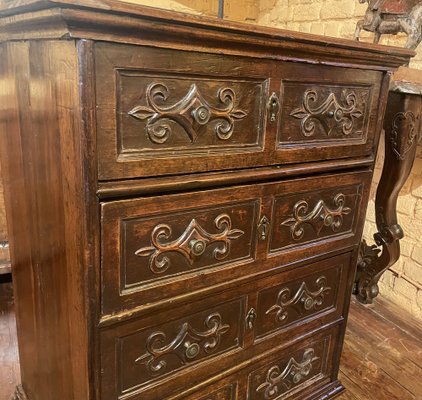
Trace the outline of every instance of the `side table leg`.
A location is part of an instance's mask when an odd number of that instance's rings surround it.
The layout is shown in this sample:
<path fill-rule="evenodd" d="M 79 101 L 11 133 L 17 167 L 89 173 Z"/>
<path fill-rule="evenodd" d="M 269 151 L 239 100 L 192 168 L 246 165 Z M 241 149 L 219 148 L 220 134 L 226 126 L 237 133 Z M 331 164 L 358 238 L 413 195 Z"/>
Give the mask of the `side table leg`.
<path fill-rule="evenodd" d="M 378 282 L 384 272 L 396 262 L 400 256 L 400 240 L 404 236 L 403 231 L 397 220 L 397 201 L 399 193 L 409 177 L 415 159 L 420 129 L 420 112 L 422 98 L 417 95 L 403 94 L 394 92 L 390 92 L 384 124 L 385 134 L 385 159 L 381 178 L 378 187 L 375 201 L 376 223 L 378 231 L 374 236 L 376 245 L 369 245 L 362 240 L 360 251 L 360 259 L 358 263 L 354 291 L 359 301 L 365 304 L 371 304 L 379 292 Z"/>

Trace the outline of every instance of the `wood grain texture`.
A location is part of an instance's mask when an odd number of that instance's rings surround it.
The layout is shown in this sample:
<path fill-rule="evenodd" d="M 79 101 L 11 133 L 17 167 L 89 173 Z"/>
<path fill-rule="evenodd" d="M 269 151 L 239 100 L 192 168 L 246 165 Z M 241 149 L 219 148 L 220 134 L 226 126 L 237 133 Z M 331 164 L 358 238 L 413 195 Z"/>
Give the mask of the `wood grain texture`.
<path fill-rule="evenodd" d="M 11 252 L 14 268 L 14 277 L 22 375 L 25 390 L 31 399 L 89 399 L 86 300 L 83 295 L 85 271 L 83 227 L 84 189 L 82 185 L 81 168 L 75 168 L 76 159 L 81 166 L 80 130 L 78 110 L 79 97 L 77 90 L 78 71 L 75 42 L 4 43 L 1 48 L 2 56 L 1 79 L 8 91 L 2 93 L 3 99 L 1 112 L 2 131 L 9 133 L 1 136 L 1 158 L 5 184 L 9 189 L 5 192 L 8 217 L 13 221 L 10 231 L 13 237 Z M 20 193 L 19 198 L 14 197 L 12 193 Z"/>
<path fill-rule="evenodd" d="M 196 172 L 237 169 L 250 167 L 320 161 L 361 156 L 374 156 L 377 133 L 377 113 L 383 78 L 380 72 L 320 66 L 316 77 L 314 67 L 302 64 L 216 55 L 100 43 L 95 46 L 99 177 L 100 181 Z M 198 120 L 198 109 L 206 114 L 203 121 Z M 276 105 L 273 113 L 270 104 L 275 95 Z"/>
<path fill-rule="evenodd" d="M 1 64 L 1 154 L 9 219 L 23 388 L 17 388 L 16 399 L 25 391 L 30 400 L 194 399 L 204 397 L 207 385 L 218 400 L 222 396 L 273 400 L 279 391 L 293 400 L 332 399 L 344 390 L 337 375 L 356 262 L 391 71 L 409 59 L 413 52 L 354 43 L 181 15 L 109 1 L 30 1 L 9 1 L 0 12 Z"/>
<path fill-rule="evenodd" d="M 337 398 L 341 400 L 391 400 L 390 394 L 397 389 L 377 389 L 383 385 L 405 388 L 405 397 L 416 400 L 420 398 L 422 390 L 422 383 L 417 379 L 413 379 L 412 387 L 407 386 L 408 380 L 401 381 L 401 372 L 398 364 L 391 364 L 391 357 L 399 358 L 408 365 L 411 360 L 415 368 L 422 368 L 422 342 L 420 338 L 421 325 L 404 311 L 380 296 L 372 307 L 364 307 L 355 300 L 352 302 L 348 329 L 346 334 L 345 347 L 347 353 L 343 354 L 339 377 L 346 387 L 346 392 Z M 0 374 L 0 398 L 7 400 L 14 390 L 14 386 L 20 381 L 16 331 L 11 284 L 0 284 L 0 351 L 2 368 L 6 368 L 5 372 Z M 240 387 L 233 378 L 227 378 L 182 400 L 227 400 L 228 393 L 237 393 Z M 357 360 L 349 350 L 353 345 Z M 362 325 L 369 326 L 375 329 L 361 329 Z M 385 370 L 389 371 L 388 379 L 385 374 Z M 375 345 L 368 345 L 371 341 L 375 341 Z M 365 340 L 356 342 L 355 338 Z M 379 350 L 382 345 L 382 354 Z"/>
<path fill-rule="evenodd" d="M 6 211 L 4 201 L 4 193 L 2 176 L 1 171 L 1 166 L 0 169 L 0 275 L 6 273 L 10 273 L 10 261 L 9 248 L 7 228 Z"/>

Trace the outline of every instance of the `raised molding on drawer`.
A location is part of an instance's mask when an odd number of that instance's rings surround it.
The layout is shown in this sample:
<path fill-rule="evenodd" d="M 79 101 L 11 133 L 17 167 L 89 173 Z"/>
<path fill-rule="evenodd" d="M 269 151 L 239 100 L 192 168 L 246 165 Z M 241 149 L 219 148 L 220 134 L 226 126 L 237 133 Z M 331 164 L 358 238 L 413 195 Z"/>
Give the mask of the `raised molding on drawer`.
<path fill-rule="evenodd" d="M 359 71 L 329 66 L 319 66 L 317 80 L 313 66 L 278 61 L 258 59 L 247 60 L 241 57 L 121 45 L 98 43 L 95 47 L 96 128 L 97 132 L 99 181 L 105 181 L 226 170 L 370 156 L 375 154 L 374 141 L 376 126 L 377 96 L 379 96 L 382 74 L 376 71 Z"/>
<path fill-rule="evenodd" d="M 241 168 L 264 165 L 271 143 L 265 136 L 268 94 L 272 61 L 257 60 L 253 71 L 251 71 L 251 61 L 238 57 L 234 57 L 131 46 L 116 46 L 108 44 L 97 44 L 95 54 L 96 62 L 97 122 L 99 155 L 99 180 L 185 173 L 204 171 Z"/>
<path fill-rule="evenodd" d="M 342 141 L 346 143 L 365 142 L 368 134 L 369 111 L 371 103 L 371 85 L 365 86 L 339 85 L 315 82 L 311 84 L 307 83 L 290 81 L 283 84 L 285 102 L 283 106 L 281 117 L 283 121 L 278 135 L 278 146 L 289 145 L 310 145 L 318 142 L 325 145 L 337 145 Z"/>
<path fill-rule="evenodd" d="M 286 329 L 292 324 L 296 324 L 308 318 L 314 318 L 324 313 L 338 311 L 337 308 L 341 309 L 342 299 L 337 295 L 345 290 L 341 282 L 347 279 L 348 266 L 350 261 L 349 257 L 335 260 L 329 259 L 328 265 L 315 265 L 311 268 L 301 270 L 301 275 L 291 281 L 285 278 L 282 283 L 271 286 L 270 282 L 258 291 L 257 302 L 257 316 L 255 336 L 258 339 L 278 330 Z"/>
<path fill-rule="evenodd" d="M 293 394 L 309 385 L 311 381 L 315 384 L 328 376 L 329 372 L 329 363 L 334 344 L 332 334 L 318 340 L 311 341 L 301 347 L 297 350 L 285 351 L 272 361 L 258 368 L 249 374 L 247 400 L 277 400 L 290 398 Z"/>
<path fill-rule="evenodd" d="M 299 261 L 308 261 L 324 248 L 326 252 L 339 250 L 357 244 L 356 231 L 357 221 L 364 216 L 360 201 L 368 195 L 370 172 L 359 172 L 315 177 L 189 193 L 107 202 L 102 205 L 102 264 L 101 268 L 102 316 L 115 319 L 114 315 L 177 296 L 184 296 L 215 286 L 227 285 L 234 281 L 251 279 L 255 275 Z"/>
<path fill-rule="evenodd" d="M 245 312 L 245 295 L 222 303 L 222 296 L 216 296 L 215 302 L 202 303 L 201 308 L 192 310 L 187 307 L 181 307 L 170 314 L 166 312 L 157 316 L 154 326 L 148 326 L 148 319 L 140 320 L 128 325 L 124 325 L 105 331 L 102 336 L 102 363 L 105 376 L 116 376 L 119 396 L 140 390 L 153 382 L 162 380 L 180 370 L 186 369 L 200 363 L 227 352 L 239 351 L 243 347 L 244 335 L 242 319 Z M 104 398 L 115 398 L 110 394 L 115 391 L 115 387 L 107 378 L 103 383 L 102 387 Z"/>
<path fill-rule="evenodd" d="M 252 285 L 244 284 L 227 291 L 214 294 L 196 301 L 176 306 L 172 309 L 102 328 L 101 338 L 102 370 L 102 396 L 113 398 L 120 396 L 148 396 L 151 390 L 169 390 L 172 380 L 184 376 L 192 386 L 218 371 L 226 363 L 237 365 L 255 365 L 247 354 L 270 354 L 279 343 L 296 342 L 308 332 L 317 332 L 340 321 L 344 311 L 344 296 L 349 276 L 353 271 L 350 263 L 352 253 L 348 252 L 306 266 L 298 271 L 292 270 L 278 273 L 257 281 Z M 293 297 L 299 291 L 299 281 L 308 283 L 310 290 L 286 308 L 290 314 L 285 321 L 279 321 L 276 314 L 267 310 L 281 304 L 278 295 L 285 287 L 290 288 Z M 329 289 L 321 303 L 319 295 L 312 297 L 317 290 L 311 285 L 314 280 L 323 281 L 323 289 Z M 311 298 L 315 303 L 307 310 L 307 298 Z M 118 386 L 111 385 L 113 375 L 117 378 Z M 251 310 L 255 311 L 255 317 L 250 320 Z"/>

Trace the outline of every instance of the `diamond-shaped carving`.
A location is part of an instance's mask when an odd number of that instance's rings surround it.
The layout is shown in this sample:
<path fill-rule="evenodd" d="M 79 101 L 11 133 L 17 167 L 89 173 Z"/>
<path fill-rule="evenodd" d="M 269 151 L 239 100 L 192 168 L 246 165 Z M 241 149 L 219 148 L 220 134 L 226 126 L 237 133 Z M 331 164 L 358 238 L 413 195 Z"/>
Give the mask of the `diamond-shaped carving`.
<path fill-rule="evenodd" d="M 234 124 L 235 120 L 239 120 L 246 117 L 247 113 L 240 109 L 235 109 L 236 103 L 236 95 L 233 89 L 229 88 L 221 88 L 218 92 L 218 98 L 222 106 L 219 108 L 211 106 L 205 99 L 200 92 L 196 84 L 192 84 L 186 96 L 175 104 L 164 106 L 157 104 L 158 99 L 165 103 L 169 96 L 169 89 L 163 83 L 153 83 L 147 88 L 146 95 L 147 106 L 139 105 L 130 110 L 128 114 L 137 119 L 143 120 L 147 120 L 146 131 L 151 141 L 157 144 L 163 144 L 168 140 L 172 133 L 172 128 L 168 122 L 171 121 L 182 127 L 192 143 L 196 141 L 200 133 L 200 128 L 211 121 L 216 121 L 215 132 L 218 138 L 222 140 L 227 140 L 233 135 Z"/>
<path fill-rule="evenodd" d="M 177 239 L 173 241 L 168 241 L 173 233 L 170 225 L 162 224 L 156 226 L 153 231 L 151 237 L 152 246 L 141 248 L 134 253 L 138 256 L 143 257 L 149 256 L 150 260 L 149 264 L 152 272 L 158 274 L 165 272 L 170 266 L 170 259 L 166 253 L 173 252 L 177 252 L 183 255 L 191 265 L 204 253 L 209 245 L 213 243 L 220 244 L 214 248 L 212 256 L 217 260 L 221 260 L 228 256 L 230 249 L 231 240 L 235 240 L 244 234 L 242 230 L 230 228 L 232 224 L 230 217 L 226 214 L 222 214 L 215 218 L 214 223 L 219 232 L 212 234 L 203 229 L 195 219 L 192 220 L 182 235 Z"/>

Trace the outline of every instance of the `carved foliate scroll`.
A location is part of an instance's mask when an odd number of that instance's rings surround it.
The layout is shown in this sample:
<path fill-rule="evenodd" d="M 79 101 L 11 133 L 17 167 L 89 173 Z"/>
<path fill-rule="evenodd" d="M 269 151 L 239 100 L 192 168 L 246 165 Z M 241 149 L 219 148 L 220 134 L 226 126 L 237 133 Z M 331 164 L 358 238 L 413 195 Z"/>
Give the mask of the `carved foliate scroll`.
<path fill-rule="evenodd" d="M 379 293 L 378 282 L 385 271 L 396 263 L 400 256 L 400 241 L 404 236 L 404 232 L 398 221 L 396 205 L 400 191 L 409 177 L 415 158 L 417 150 L 418 134 L 420 138 L 420 120 L 421 108 L 420 97 L 410 92 L 410 94 L 391 91 L 389 97 L 384 124 L 385 132 L 385 157 L 383 169 L 375 200 L 375 207 L 377 232 L 374 236 L 376 244 L 368 245 L 364 240 L 361 244 L 360 255 L 355 281 L 354 292 L 360 302 L 370 305 Z"/>
<path fill-rule="evenodd" d="M 290 288 L 285 287 L 280 290 L 278 294 L 276 303 L 267 310 L 266 314 L 276 313 L 275 314 L 276 321 L 281 322 L 285 321 L 288 318 L 289 310 L 293 308 L 300 313 L 305 313 L 312 310 L 318 310 L 323 304 L 325 296 L 332 290 L 327 284 L 327 278 L 324 276 L 320 276 L 315 283 L 317 290 L 311 291 L 304 281 L 293 296 Z"/>
<path fill-rule="evenodd" d="M 269 400 L 277 398 L 279 394 L 284 392 L 299 384 L 309 376 L 313 369 L 313 364 L 320 358 L 315 356 L 315 351 L 312 347 L 305 350 L 301 362 L 292 357 L 286 366 L 282 371 L 278 365 L 271 366 L 267 373 L 265 382 L 257 387 L 256 392 L 263 392 L 265 400 Z"/>
<path fill-rule="evenodd" d="M 194 218 L 190 223 L 182 235 L 177 239 L 173 241 L 168 241 L 172 234 L 172 228 L 166 224 L 161 224 L 156 226 L 153 231 L 151 237 L 152 246 L 141 248 L 134 253 L 141 257 L 150 257 L 149 267 L 153 273 L 158 274 L 165 272 L 170 266 L 171 262 L 170 258 L 166 254 L 172 252 L 176 252 L 184 256 L 187 261 L 192 265 L 198 257 L 205 253 L 208 246 L 215 243 L 219 244 L 214 249 L 212 253 L 213 258 L 217 260 L 221 260 L 228 256 L 230 252 L 231 241 L 240 237 L 245 233 L 241 230 L 237 229 L 232 229 L 232 222 L 230 217 L 226 214 L 221 214 L 215 218 L 214 222 L 215 226 L 219 231 L 216 233 L 208 233 Z"/>
<path fill-rule="evenodd" d="M 293 208 L 293 217 L 291 217 L 282 222 L 282 225 L 290 227 L 292 237 L 295 241 L 302 239 L 305 233 L 305 226 L 308 225 L 312 227 L 318 237 L 324 227 L 328 227 L 334 232 L 338 232 L 343 224 L 343 216 L 348 214 L 352 211 L 350 207 L 345 207 L 346 197 L 343 193 L 339 193 L 333 198 L 333 203 L 336 208 L 331 208 L 322 200 L 318 201 L 314 208 L 309 211 L 310 207 L 307 201 L 303 200 L 296 203 Z"/>
<path fill-rule="evenodd" d="M 139 105 L 131 109 L 128 114 L 136 119 L 148 121 L 145 128 L 149 138 L 154 144 L 162 144 L 168 141 L 172 133 L 172 129 L 170 121 L 176 124 L 182 128 L 192 143 L 196 141 L 200 133 L 200 128 L 215 120 L 215 133 L 219 139 L 224 140 L 230 139 L 233 133 L 235 121 L 245 118 L 247 114 L 244 110 L 237 108 L 236 93 L 232 88 L 224 87 L 219 89 L 217 95 L 221 107 L 214 107 L 207 102 L 200 92 L 196 84 L 192 84 L 187 94 L 179 101 L 173 104 L 160 105 L 168 100 L 170 92 L 167 86 L 161 83 L 153 83 L 147 88 L 146 95 L 147 106 Z"/>
<path fill-rule="evenodd" d="M 339 100 L 334 93 L 330 93 L 327 98 L 320 100 L 320 96 L 316 90 L 311 89 L 306 91 L 304 94 L 302 106 L 292 111 L 290 115 L 293 117 L 301 120 L 301 131 L 304 136 L 308 137 L 313 136 L 316 132 L 322 130 L 328 137 L 335 129 L 341 131 L 343 135 L 347 136 L 354 133 L 355 125 L 355 121 L 364 118 L 364 111 L 366 107 L 367 92 L 358 93 L 353 90 L 344 90 Z"/>
<path fill-rule="evenodd" d="M 208 316 L 205 321 L 206 331 L 195 330 L 188 322 L 183 323 L 178 333 L 175 337 L 168 339 L 165 331 L 158 331 L 151 334 L 146 341 L 146 352 L 135 360 L 135 363 L 140 363 L 145 364 L 147 371 L 153 376 L 164 373 L 167 365 L 166 359 L 171 356 L 176 356 L 181 362 L 184 365 L 197 360 L 203 354 L 207 355 L 217 351 L 220 342 L 221 336 L 228 332 L 230 325 L 223 323 L 220 313 L 213 313 Z"/>

